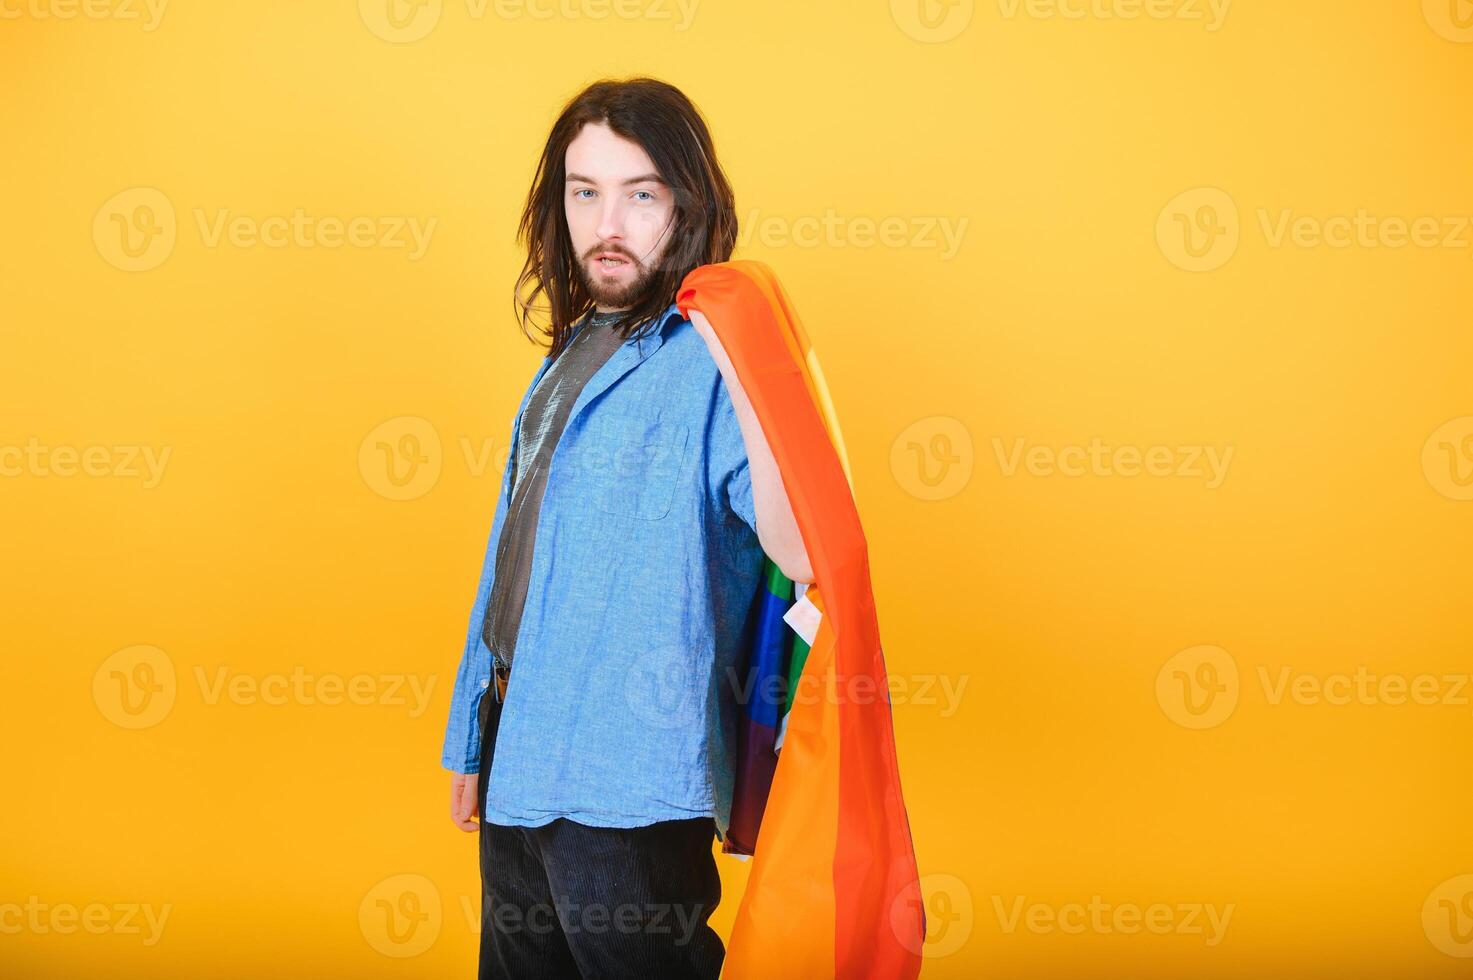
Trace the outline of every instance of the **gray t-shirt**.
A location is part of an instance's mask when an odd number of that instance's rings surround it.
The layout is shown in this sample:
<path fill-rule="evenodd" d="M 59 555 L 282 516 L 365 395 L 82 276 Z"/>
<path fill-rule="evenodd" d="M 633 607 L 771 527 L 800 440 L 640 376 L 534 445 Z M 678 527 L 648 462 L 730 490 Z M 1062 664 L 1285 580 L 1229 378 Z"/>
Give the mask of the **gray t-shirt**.
<path fill-rule="evenodd" d="M 511 470 L 508 507 L 499 540 L 493 589 L 481 633 L 496 662 L 511 666 L 517 634 L 525 602 L 540 508 L 546 487 L 550 459 L 581 389 L 624 341 L 609 325 L 619 317 L 618 313 L 601 314 L 593 312 L 580 323 L 570 341 L 543 374 L 529 398 L 520 423 L 516 458 L 507 460 Z"/>

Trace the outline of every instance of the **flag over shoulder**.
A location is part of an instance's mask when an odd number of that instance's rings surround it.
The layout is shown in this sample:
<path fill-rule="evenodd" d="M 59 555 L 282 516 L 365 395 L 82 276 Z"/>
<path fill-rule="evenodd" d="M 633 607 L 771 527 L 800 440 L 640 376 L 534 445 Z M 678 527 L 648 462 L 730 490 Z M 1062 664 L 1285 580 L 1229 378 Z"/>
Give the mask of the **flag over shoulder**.
<path fill-rule="evenodd" d="M 919 974 L 925 917 L 897 763 L 887 683 L 865 541 L 852 491 L 852 477 L 832 404 L 813 349 L 796 313 L 771 269 L 762 262 L 742 260 L 699 267 L 686 276 L 675 298 L 683 316 L 697 309 L 705 315 L 729 357 L 772 450 L 813 570 L 814 584 L 797 588 L 767 559 L 758 604 L 757 626 L 748 661 L 731 827 L 724 851 L 752 855 L 752 868 L 729 941 L 723 975 L 737 980 L 778 976 L 911 979 Z M 773 677 L 783 679 L 776 697 L 765 696 Z"/>

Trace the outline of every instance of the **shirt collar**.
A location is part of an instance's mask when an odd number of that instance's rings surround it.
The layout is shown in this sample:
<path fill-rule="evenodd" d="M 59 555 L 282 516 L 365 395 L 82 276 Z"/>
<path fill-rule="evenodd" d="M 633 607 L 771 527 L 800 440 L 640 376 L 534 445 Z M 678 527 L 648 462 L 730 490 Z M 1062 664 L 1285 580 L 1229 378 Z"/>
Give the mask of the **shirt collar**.
<path fill-rule="evenodd" d="M 668 338 L 673 325 L 682 322 L 685 318 L 681 313 L 677 304 L 673 303 L 654 317 L 656 326 L 641 339 L 631 335 L 625 344 L 638 344 L 643 351 L 651 352 L 663 344 Z"/>
<path fill-rule="evenodd" d="M 666 309 L 654 317 L 657 322 L 657 326 L 653 332 L 663 335 L 669 330 L 671 324 L 683 321 L 685 317 L 681 312 L 677 303 L 672 302 Z M 587 321 L 594 313 L 591 309 L 589 313 L 580 318 L 579 324 Z"/>
<path fill-rule="evenodd" d="M 658 327 L 658 331 L 663 334 L 669 329 L 672 323 L 682 322 L 685 318 L 681 312 L 677 303 L 673 303 L 660 315 L 660 322 Z"/>

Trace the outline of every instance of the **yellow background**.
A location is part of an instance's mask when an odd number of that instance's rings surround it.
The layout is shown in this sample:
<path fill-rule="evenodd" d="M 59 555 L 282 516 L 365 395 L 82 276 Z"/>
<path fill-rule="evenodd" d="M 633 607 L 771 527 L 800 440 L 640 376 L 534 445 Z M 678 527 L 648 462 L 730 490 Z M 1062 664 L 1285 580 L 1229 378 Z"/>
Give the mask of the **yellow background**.
<path fill-rule="evenodd" d="M 55 919 L 0 932 L 0 972 L 10 976 L 468 977 L 475 966 L 476 839 L 451 828 L 439 746 L 514 409 L 541 354 L 512 325 L 513 228 L 547 128 L 561 103 L 595 77 L 649 72 L 681 86 L 705 111 L 739 198 L 746 256 L 768 261 L 784 280 L 820 353 L 849 445 L 891 672 L 901 770 L 932 922 L 925 977 L 1467 976 L 1473 916 L 1468 745 L 1472 506 L 1456 477 L 1473 467 L 1473 230 L 1457 245 L 1312 247 L 1313 229 L 1335 216 L 1434 217 L 1449 236 L 1473 210 L 1470 188 L 1473 9 L 1465 0 L 1236 1 L 1217 24 L 1205 2 L 1179 0 L 1129 20 L 1130 0 L 1046 5 L 702 1 L 685 24 L 673 2 L 599 20 L 592 0 L 546 18 L 454 0 L 401 13 L 405 29 L 370 2 L 170 3 L 152 30 L 119 0 L 66 20 L 66 0 L 2 0 L 0 24 L 0 447 L 99 447 L 92 476 L 27 463 L 0 478 L 6 637 L 0 687 L 6 805 L 0 811 L 0 909 L 26 905 L 170 908 L 159 941 L 112 927 L 61 933 Z M 428 248 L 248 246 L 201 232 L 223 212 L 255 222 L 300 210 L 310 217 L 435 220 Z M 1233 450 L 1225 476 L 1119 474 L 1116 455 L 1071 477 L 1051 468 L 1097 440 L 1105 447 Z M 1434 705 L 1273 695 L 1283 675 L 1331 685 L 1357 670 L 1438 684 Z M 1172 908 L 1169 933 L 1007 924 L 1017 902 L 1066 916 L 1094 899 L 1112 906 Z M 209 694 L 219 674 L 268 687 L 297 668 L 315 678 L 371 677 L 370 705 Z M 127 271 L 116 216 L 174 233 L 173 249 L 146 271 Z M 396 489 L 374 453 L 429 430 L 419 485 Z M 163 715 L 135 730 L 113 684 L 153 676 Z M 1195 903 L 1233 911 L 1216 944 L 1176 908 Z M 154 486 L 114 446 L 171 453 Z M 722 857 L 727 931 L 747 867 Z M 419 714 L 388 690 L 392 676 L 432 686 Z M 137 187 L 157 190 L 174 214 L 138 212 Z M 411 914 L 415 927 L 388 937 L 384 909 Z M 1172 702 L 1182 678 L 1218 685 Z M 966 230 L 949 255 L 934 227 Z M 1018 441 L 1042 463 L 1009 468 Z M 1194 710 L 1221 696 L 1211 728 Z M 1285 213 L 1307 232 L 1276 237 Z M 828 215 L 828 241 L 806 237 Z"/>

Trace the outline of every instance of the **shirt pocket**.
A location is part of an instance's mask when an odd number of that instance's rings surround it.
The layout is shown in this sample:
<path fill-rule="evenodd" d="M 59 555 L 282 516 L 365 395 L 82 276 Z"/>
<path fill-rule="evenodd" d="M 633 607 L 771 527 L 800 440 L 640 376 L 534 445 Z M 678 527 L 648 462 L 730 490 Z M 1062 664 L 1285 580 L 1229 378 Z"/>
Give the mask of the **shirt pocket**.
<path fill-rule="evenodd" d="M 591 478 L 590 497 L 596 509 L 606 514 L 649 521 L 661 520 L 669 514 L 687 453 L 688 429 L 686 425 L 653 417 L 618 415 L 594 415 L 583 433 L 588 449 L 583 455 L 587 478 Z"/>

